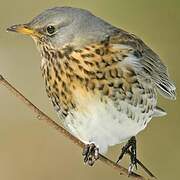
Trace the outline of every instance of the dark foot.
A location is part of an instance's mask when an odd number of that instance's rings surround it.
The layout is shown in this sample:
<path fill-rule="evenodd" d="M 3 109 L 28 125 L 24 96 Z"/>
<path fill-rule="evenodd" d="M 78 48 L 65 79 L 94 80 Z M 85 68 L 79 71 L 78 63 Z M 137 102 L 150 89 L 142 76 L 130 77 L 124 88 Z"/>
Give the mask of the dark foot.
<path fill-rule="evenodd" d="M 92 166 L 99 157 L 99 148 L 94 145 L 96 144 L 92 143 L 90 144 L 86 144 L 83 150 L 82 156 L 83 154 L 84 158 L 84 162 L 91 166 Z"/>
<path fill-rule="evenodd" d="M 134 168 L 134 166 L 137 170 L 137 165 L 136 150 L 136 139 L 134 136 L 130 138 L 125 146 L 123 146 L 121 153 L 116 163 L 117 163 L 122 159 L 124 155 L 128 153 L 129 155 L 130 153 L 130 158 L 131 162 L 128 169 L 128 173 L 131 174 Z"/>

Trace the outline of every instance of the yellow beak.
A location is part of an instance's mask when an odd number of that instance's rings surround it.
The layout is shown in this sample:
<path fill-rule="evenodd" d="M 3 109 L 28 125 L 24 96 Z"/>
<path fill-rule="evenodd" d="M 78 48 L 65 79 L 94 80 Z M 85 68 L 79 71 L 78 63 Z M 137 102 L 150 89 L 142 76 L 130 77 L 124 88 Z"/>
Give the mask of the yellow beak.
<path fill-rule="evenodd" d="M 39 36 L 40 34 L 35 30 L 29 27 L 29 26 L 25 24 L 22 24 L 18 25 L 14 25 L 8 28 L 7 27 L 7 31 L 17 32 L 23 34 L 33 36 Z"/>

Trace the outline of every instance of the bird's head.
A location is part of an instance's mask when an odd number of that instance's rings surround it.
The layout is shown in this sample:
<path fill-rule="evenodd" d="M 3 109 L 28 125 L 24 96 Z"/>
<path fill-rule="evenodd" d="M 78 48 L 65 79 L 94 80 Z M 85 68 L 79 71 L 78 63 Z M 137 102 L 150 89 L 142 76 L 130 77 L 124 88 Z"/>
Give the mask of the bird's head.
<path fill-rule="evenodd" d="M 77 47 L 85 45 L 89 43 L 103 40 L 107 35 L 112 33 L 116 29 L 106 22 L 90 13 L 89 11 L 77 8 L 65 7 L 57 7 L 50 9 L 46 10 L 39 15 L 34 18 L 31 22 L 25 24 L 15 25 L 6 30 L 11 31 L 18 32 L 23 34 L 30 35 L 34 39 L 37 44 L 40 44 L 41 42 L 45 42 L 52 45 L 55 49 L 61 48 L 66 45 L 71 45 Z"/>

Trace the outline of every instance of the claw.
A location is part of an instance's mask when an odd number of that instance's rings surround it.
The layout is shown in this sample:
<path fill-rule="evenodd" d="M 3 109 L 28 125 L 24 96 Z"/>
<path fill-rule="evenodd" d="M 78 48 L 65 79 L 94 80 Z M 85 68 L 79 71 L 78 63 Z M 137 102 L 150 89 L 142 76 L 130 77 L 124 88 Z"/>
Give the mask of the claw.
<path fill-rule="evenodd" d="M 91 166 L 94 165 L 95 162 L 98 158 L 99 160 L 99 148 L 96 147 L 94 143 L 90 143 L 92 144 L 86 144 L 83 150 L 82 156 L 83 154 L 84 158 L 84 162 Z"/>
<path fill-rule="evenodd" d="M 99 148 L 96 148 L 94 155 L 95 160 L 98 160 L 99 158 Z"/>
<path fill-rule="evenodd" d="M 129 177 L 132 173 L 134 168 L 134 164 L 131 163 L 128 168 L 128 175 Z"/>

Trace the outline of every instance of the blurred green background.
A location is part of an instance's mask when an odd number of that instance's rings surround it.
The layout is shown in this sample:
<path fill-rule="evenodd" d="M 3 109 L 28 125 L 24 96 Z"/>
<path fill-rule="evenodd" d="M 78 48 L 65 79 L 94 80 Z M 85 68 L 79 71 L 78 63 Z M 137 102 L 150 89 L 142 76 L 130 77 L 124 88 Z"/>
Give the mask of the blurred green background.
<path fill-rule="evenodd" d="M 28 21 L 43 10 L 50 7 L 57 6 L 73 6 L 88 9 L 99 16 L 115 25 L 134 33 L 139 36 L 160 55 L 164 62 L 168 67 L 172 78 L 177 86 L 177 95 L 180 87 L 180 74 L 179 70 L 180 64 L 179 56 L 180 50 L 180 1 L 178 0 L 111 0 L 100 0 L 96 1 L 88 0 L 33 0 L 29 1 L 19 0 L 1 0 L 0 15 L 0 73 L 5 77 L 22 92 L 26 96 L 41 109 L 56 120 L 58 120 L 49 101 L 46 96 L 40 70 L 40 57 L 32 40 L 25 36 L 6 32 L 5 29 L 9 26 L 18 23 L 23 23 Z M 87 180 L 98 179 L 102 179 L 107 180 L 112 179 L 117 180 L 121 179 L 125 180 L 129 178 L 121 176 L 117 172 L 98 161 L 95 166 L 91 168 L 84 165 L 81 154 L 82 150 L 44 123 L 37 120 L 30 110 L 8 92 L 5 88 L 1 87 L 0 90 L 0 179 L 5 180 L 45 180 L 68 179 L 78 180 L 82 178 Z M 146 130 L 138 135 L 138 156 L 156 175 L 160 179 L 167 180 L 171 179 L 175 180 L 180 179 L 179 169 L 180 155 L 180 102 L 177 96 L 177 101 L 169 101 L 160 97 L 159 104 L 169 113 L 165 117 L 153 119 Z M 115 161 L 120 150 L 120 146 L 111 147 L 107 155 Z M 124 158 L 123 165 L 128 166 L 128 158 Z M 139 167 L 138 172 L 143 173 Z"/>

